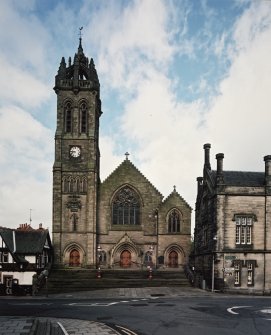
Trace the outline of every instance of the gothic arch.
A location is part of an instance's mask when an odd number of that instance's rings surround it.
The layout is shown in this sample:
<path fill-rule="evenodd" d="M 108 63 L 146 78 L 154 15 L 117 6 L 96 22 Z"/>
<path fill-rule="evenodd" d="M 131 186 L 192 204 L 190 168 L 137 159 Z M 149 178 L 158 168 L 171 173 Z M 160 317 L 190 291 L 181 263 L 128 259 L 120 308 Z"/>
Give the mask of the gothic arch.
<path fill-rule="evenodd" d="M 73 129 L 73 108 L 74 110 L 73 102 L 71 99 L 67 99 L 64 101 L 63 108 L 63 119 L 64 131 L 67 133 L 71 133 Z"/>
<path fill-rule="evenodd" d="M 141 225 L 141 216 L 142 200 L 139 192 L 133 187 L 127 184 L 125 184 L 118 188 L 114 193 L 111 199 L 112 221 L 112 225 L 137 225 L 137 226 Z"/>
<path fill-rule="evenodd" d="M 143 208 L 144 204 L 144 202 L 140 192 L 135 187 L 128 183 L 127 183 L 125 184 L 124 184 L 118 187 L 113 193 L 110 200 L 110 204 L 112 204 L 113 201 L 119 191 L 124 188 L 127 187 L 134 191 L 137 195 L 140 200 L 140 204 Z"/>
<path fill-rule="evenodd" d="M 84 249 L 80 244 L 73 242 L 72 242 L 65 247 L 63 251 L 63 263 L 66 265 L 70 266 L 71 256 L 74 252 L 75 255 L 75 250 L 78 254 L 78 258 L 79 257 L 77 261 L 78 264 L 75 266 L 82 266 L 82 264 L 84 264 L 86 260 L 85 261 L 86 254 Z"/>
<path fill-rule="evenodd" d="M 180 233 L 182 229 L 183 215 L 181 211 L 175 207 L 172 207 L 168 212 L 166 216 L 167 229 L 168 233 Z"/>
<path fill-rule="evenodd" d="M 165 249 L 164 254 L 164 264 L 168 267 L 179 267 L 184 265 L 185 263 L 185 258 L 186 256 L 184 251 L 182 247 L 177 244 L 171 244 Z"/>
<path fill-rule="evenodd" d="M 81 99 L 79 102 L 79 125 L 80 133 L 87 133 L 88 129 L 88 114 L 89 108 L 88 101 L 85 99 Z"/>
<path fill-rule="evenodd" d="M 116 245 L 112 248 L 110 253 L 111 255 L 110 265 L 114 267 L 116 267 L 120 266 L 121 259 L 121 255 L 125 252 L 127 251 L 131 256 L 131 267 L 137 267 L 140 265 L 141 261 L 141 252 L 140 250 L 127 234 L 125 234 Z"/>

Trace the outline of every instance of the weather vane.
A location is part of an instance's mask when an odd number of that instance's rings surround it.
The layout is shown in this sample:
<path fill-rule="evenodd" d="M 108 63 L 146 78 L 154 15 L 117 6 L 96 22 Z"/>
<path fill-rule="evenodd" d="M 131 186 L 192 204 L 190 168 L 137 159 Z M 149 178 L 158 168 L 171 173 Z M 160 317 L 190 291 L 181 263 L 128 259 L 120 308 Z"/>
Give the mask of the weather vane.
<path fill-rule="evenodd" d="M 82 37 L 82 32 L 83 26 L 79 28 L 79 34 L 81 40 Z"/>

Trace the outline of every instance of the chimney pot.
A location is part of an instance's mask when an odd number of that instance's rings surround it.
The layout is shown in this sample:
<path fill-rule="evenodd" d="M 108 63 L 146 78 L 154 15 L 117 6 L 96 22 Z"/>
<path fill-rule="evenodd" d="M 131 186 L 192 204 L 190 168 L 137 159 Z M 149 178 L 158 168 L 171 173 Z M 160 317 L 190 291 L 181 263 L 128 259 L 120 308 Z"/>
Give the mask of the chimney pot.
<path fill-rule="evenodd" d="M 271 186 L 271 155 L 268 155 L 264 157 L 265 165 L 265 183 L 267 186 Z"/>
<path fill-rule="evenodd" d="M 219 153 L 216 155 L 217 163 L 217 171 L 216 178 L 217 184 L 219 184 L 224 183 L 223 174 L 223 163 L 224 155 L 223 153 Z"/>
<path fill-rule="evenodd" d="M 210 152 L 211 144 L 207 143 L 203 146 L 205 153 L 205 160 L 204 167 L 205 167 L 210 170 L 211 170 L 210 159 Z"/>

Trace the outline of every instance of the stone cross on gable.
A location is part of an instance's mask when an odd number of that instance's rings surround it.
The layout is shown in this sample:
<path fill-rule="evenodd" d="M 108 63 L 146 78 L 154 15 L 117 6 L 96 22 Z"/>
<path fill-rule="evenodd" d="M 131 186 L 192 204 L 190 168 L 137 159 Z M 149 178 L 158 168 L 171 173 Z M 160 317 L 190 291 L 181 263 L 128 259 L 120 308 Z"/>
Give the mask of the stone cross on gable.
<path fill-rule="evenodd" d="M 126 159 L 127 160 L 128 160 L 128 156 L 131 155 L 127 152 L 125 153 Z"/>

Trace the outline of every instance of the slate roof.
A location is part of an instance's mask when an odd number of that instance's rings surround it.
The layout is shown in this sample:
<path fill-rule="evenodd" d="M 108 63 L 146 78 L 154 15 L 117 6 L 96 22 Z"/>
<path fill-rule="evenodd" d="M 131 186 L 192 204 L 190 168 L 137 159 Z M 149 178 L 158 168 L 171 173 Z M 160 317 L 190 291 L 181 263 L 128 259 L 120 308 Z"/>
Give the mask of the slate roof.
<path fill-rule="evenodd" d="M 111 174 L 102 182 L 102 185 L 106 184 L 110 179 L 114 177 L 115 173 L 116 174 L 123 169 L 127 168 L 128 169 L 130 168 L 134 170 L 140 175 L 144 178 L 143 179 L 151 185 L 159 195 L 162 199 L 163 197 L 163 196 L 159 190 L 149 181 L 147 177 L 145 177 L 143 173 L 127 158 L 121 162 L 119 166 L 115 168 Z"/>
<path fill-rule="evenodd" d="M 183 201 L 192 211 L 192 208 L 184 198 L 177 192 L 175 188 L 174 189 L 171 193 L 170 193 L 166 199 L 164 199 L 163 204 L 164 204 L 172 197 L 176 196 L 180 198 L 182 202 Z"/>
<path fill-rule="evenodd" d="M 224 183 L 229 186 L 233 186 L 254 187 L 259 187 L 264 186 L 265 182 L 265 173 L 263 172 L 256 172 L 236 171 L 223 171 Z M 216 171 L 212 171 L 212 174 L 215 181 L 216 175 Z"/>
<path fill-rule="evenodd" d="M 20 230 L 16 229 L 12 229 L 0 227 L 0 233 L 6 245 L 9 250 L 15 257 L 21 261 L 24 259 L 19 255 L 33 255 L 41 253 L 48 237 L 49 245 L 51 248 L 51 243 L 49 233 L 49 231 L 44 229 Z M 14 240 L 13 236 L 15 233 L 15 247 L 14 244 Z"/>

